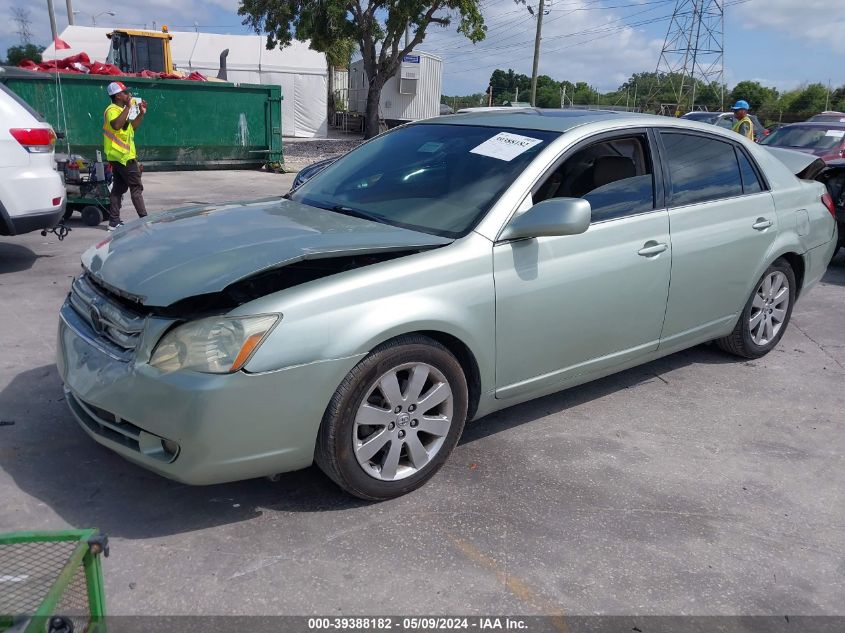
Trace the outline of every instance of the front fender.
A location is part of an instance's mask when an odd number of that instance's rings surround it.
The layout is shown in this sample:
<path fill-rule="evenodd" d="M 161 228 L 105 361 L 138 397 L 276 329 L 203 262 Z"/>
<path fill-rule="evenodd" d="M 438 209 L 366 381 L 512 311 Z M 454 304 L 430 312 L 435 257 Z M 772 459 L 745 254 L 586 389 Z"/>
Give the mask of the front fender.
<path fill-rule="evenodd" d="M 360 358 L 386 340 L 411 332 L 434 331 L 445 333 L 462 341 L 476 358 L 483 386 L 493 385 L 495 325 L 495 298 L 492 271 L 492 244 L 486 238 L 473 234 L 448 246 L 341 273 L 279 292 L 241 306 L 236 312 L 240 314 L 281 312 L 283 319 L 246 365 L 247 372 L 263 372 L 304 364 L 343 358 Z"/>

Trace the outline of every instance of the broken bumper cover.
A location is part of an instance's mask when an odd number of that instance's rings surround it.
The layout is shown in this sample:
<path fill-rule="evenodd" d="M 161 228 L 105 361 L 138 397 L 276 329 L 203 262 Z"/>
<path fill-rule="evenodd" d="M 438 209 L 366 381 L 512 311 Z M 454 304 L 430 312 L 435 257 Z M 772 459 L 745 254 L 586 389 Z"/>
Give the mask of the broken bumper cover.
<path fill-rule="evenodd" d="M 96 441 L 126 458 L 165 477 L 187 484 L 210 484 L 241 480 L 305 468 L 312 463 L 316 438 L 323 413 L 335 389 L 356 359 L 318 362 L 262 374 L 237 373 L 220 375 L 183 371 L 165 374 L 147 364 L 118 360 L 92 343 L 97 334 L 87 331 L 67 302 L 62 308 L 58 331 L 57 362 L 70 410 L 84 430 Z"/>

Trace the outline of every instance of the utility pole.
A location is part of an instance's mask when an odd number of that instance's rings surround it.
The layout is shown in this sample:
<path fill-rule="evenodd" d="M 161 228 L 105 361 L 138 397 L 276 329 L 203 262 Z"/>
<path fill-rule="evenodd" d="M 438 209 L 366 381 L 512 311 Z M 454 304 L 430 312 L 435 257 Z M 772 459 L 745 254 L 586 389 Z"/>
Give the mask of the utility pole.
<path fill-rule="evenodd" d="M 539 7 L 537 15 L 537 25 L 535 41 L 533 64 L 531 88 L 531 106 L 536 107 L 536 95 L 538 71 L 541 37 L 542 24 L 544 12 L 544 0 L 539 0 Z"/>
<path fill-rule="evenodd" d="M 488 107 L 492 106 L 492 85 L 491 83 L 488 87 Z"/>
<path fill-rule="evenodd" d="M 54 43 L 58 36 L 57 31 L 53 0 L 47 0 L 49 18 L 51 27 L 52 36 Z"/>
<path fill-rule="evenodd" d="M 66 5 L 68 20 L 68 25 L 74 25 L 74 12 L 72 6 L 72 0 L 66 0 Z"/>

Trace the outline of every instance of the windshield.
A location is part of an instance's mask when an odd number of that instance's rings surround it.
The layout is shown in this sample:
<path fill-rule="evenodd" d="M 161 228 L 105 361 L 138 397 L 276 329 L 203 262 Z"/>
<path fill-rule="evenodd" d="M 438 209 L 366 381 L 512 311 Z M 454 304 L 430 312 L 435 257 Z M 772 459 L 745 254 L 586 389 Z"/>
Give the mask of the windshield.
<path fill-rule="evenodd" d="M 808 149 L 813 150 L 827 150 L 837 148 L 845 136 L 845 127 L 839 128 L 828 128 L 824 126 L 802 126 L 798 125 L 778 128 L 760 143 L 765 145 Z"/>
<path fill-rule="evenodd" d="M 376 138 L 354 150 L 305 183 L 290 195 L 291 199 L 312 206 L 368 218 L 376 221 L 446 237 L 459 237 L 471 231 L 501 194 L 549 142 L 559 136 L 558 132 L 441 124 L 417 124 L 399 128 Z"/>

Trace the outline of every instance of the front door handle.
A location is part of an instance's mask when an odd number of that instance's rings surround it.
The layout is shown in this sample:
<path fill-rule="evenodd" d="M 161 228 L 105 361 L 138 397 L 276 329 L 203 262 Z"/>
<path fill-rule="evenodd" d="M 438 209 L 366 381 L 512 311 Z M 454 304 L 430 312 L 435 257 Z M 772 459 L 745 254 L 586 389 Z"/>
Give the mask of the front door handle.
<path fill-rule="evenodd" d="M 669 245 L 665 243 L 658 243 L 654 241 L 649 241 L 638 251 L 638 255 L 646 257 L 649 257 L 657 255 L 667 250 Z"/>
<path fill-rule="evenodd" d="M 767 229 L 773 225 L 773 221 L 767 219 L 760 216 L 752 226 L 756 230 L 761 231 Z"/>

